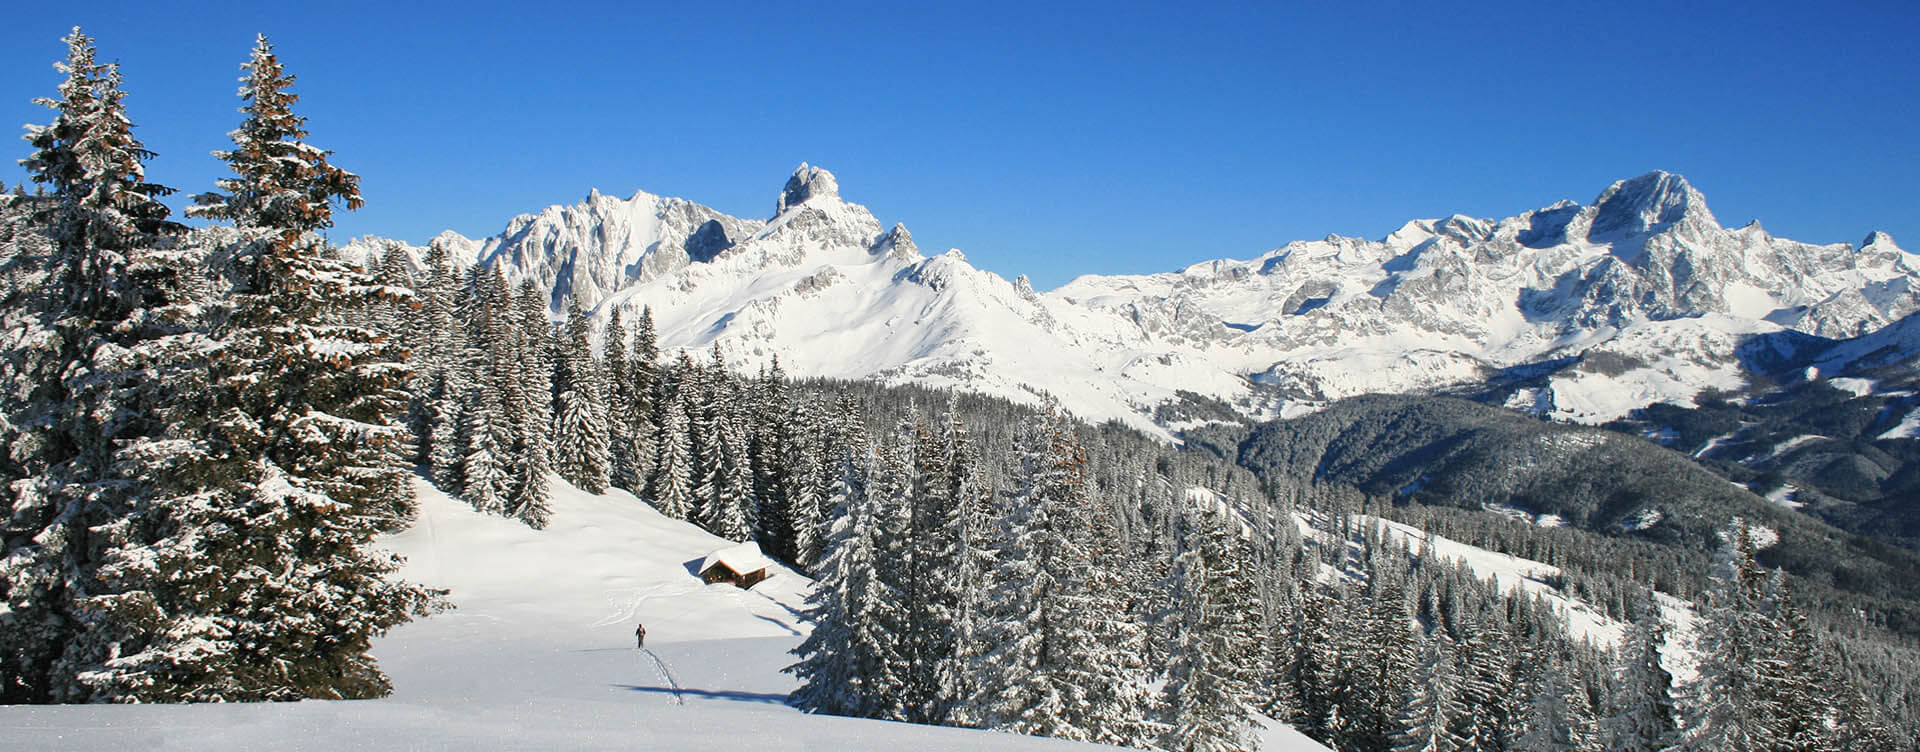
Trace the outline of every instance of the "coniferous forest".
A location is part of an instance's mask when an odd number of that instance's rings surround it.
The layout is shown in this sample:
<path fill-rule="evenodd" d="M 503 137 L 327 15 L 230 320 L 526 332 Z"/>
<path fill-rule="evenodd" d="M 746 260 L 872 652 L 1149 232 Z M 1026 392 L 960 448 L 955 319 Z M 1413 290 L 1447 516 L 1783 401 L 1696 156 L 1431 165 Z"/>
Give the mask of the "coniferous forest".
<path fill-rule="evenodd" d="M 242 66 L 241 121 L 221 158 L 232 174 L 191 199 L 192 228 L 171 218 L 126 105 L 121 74 L 77 28 L 25 164 L 35 184 L 0 199 L 1 469 L 6 487 L 0 544 L 0 703 L 189 702 L 378 697 L 393 689 L 367 651 L 372 637 L 451 606 L 440 592 L 394 578 L 399 562 L 369 545 L 414 519 L 413 482 L 421 477 L 483 512 L 546 528 L 553 477 L 591 493 L 623 488 L 666 515 L 761 550 L 816 581 L 807 635 L 786 670 L 801 683 L 789 702 L 810 712 L 979 728 L 1165 750 L 1243 750 L 1257 715 L 1274 718 L 1337 750 L 1911 750 L 1920 689 L 1914 644 L 1838 602 L 1808 603 L 1799 579 L 1761 564 L 1760 543 L 1737 517 L 1723 528 L 1714 555 L 1408 502 L 1309 477 L 1252 472 L 1221 456 L 1169 446 L 1115 424 L 1087 425 L 1061 412 L 960 393 L 786 376 L 777 361 L 747 373 L 712 351 L 662 350 L 650 313 L 598 322 L 575 301 L 480 265 L 460 269 L 438 245 L 418 259 L 396 244 L 377 256 L 349 257 L 325 237 L 335 211 L 361 205 L 359 179 L 308 137 L 292 82 L 264 36 Z M 1423 551 L 1417 540 L 1433 534 L 1561 566 L 1560 587 L 1630 626 L 1609 648 L 1570 628 L 1552 604 Z M 1673 614 L 1693 604 L 1695 675 L 1669 673 Z"/>

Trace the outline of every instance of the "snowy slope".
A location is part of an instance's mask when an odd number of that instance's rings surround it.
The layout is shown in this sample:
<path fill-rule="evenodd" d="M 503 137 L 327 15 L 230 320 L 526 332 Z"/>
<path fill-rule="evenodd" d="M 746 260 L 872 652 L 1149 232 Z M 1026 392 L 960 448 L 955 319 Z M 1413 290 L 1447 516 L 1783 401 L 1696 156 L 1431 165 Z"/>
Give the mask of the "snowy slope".
<path fill-rule="evenodd" d="M 1614 648 L 1625 633 L 1627 624 L 1609 618 L 1591 605 L 1565 593 L 1547 581 L 1562 572 L 1558 567 L 1480 548 L 1427 532 L 1405 524 L 1367 515 L 1358 515 L 1362 524 L 1379 527 L 1387 533 L 1387 539 L 1403 543 L 1413 556 L 1428 556 L 1463 564 L 1478 577 L 1512 593 L 1521 593 L 1541 599 L 1560 616 L 1570 635 L 1603 647 Z M 1692 648 L 1693 637 L 1697 630 L 1698 620 L 1692 604 L 1662 593 L 1655 593 L 1656 600 L 1668 628 L 1662 654 L 1664 668 L 1680 682 L 1697 674 L 1697 657 Z"/>
<path fill-rule="evenodd" d="M 1814 375 L 1833 375 L 1904 364 L 1909 366 L 1920 365 L 1920 314 L 1914 314 L 1869 334 L 1836 345 L 1820 354 L 1815 363 Z M 1856 387 L 1860 380 L 1837 378 L 1831 380 L 1836 387 L 1860 394 L 1860 390 Z"/>
<path fill-rule="evenodd" d="M 374 648 L 398 689 L 392 697 L 375 701 L 168 707 L 0 707 L 0 724 L 10 749 L 315 749 L 384 748 L 489 749 L 753 749 L 1041 748 L 1062 746 L 1014 736 L 804 715 L 782 703 L 793 682 L 779 671 L 805 627 L 795 613 L 808 582 L 784 569 L 749 593 L 727 585 L 705 586 L 687 567 L 724 543 L 686 524 L 667 520 L 628 495 L 592 496 L 559 484 L 552 529 L 536 532 L 512 520 L 482 515 L 422 484 L 420 522 L 385 544 L 408 557 L 405 577 L 449 590 L 459 609 L 399 628 Z M 651 647 L 671 676 L 633 648 L 635 620 L 648 624 Z"/>
<path fill-rule="evenodd" d="M 726 584 L 704 585 L 693 571 L 705 556 L 730 544 L 685 523 L 668 520 L 628 494 L 588 495 L 555 478 L 553 526 L 543 532 L 478 512 L 422 483 L 420 520 L 383 544 L 408 558 L 404 577 L 447 590 L 458 609 L 398 628 L 373 648 L 397 689 L 381 700 L 181 706 L 0 706 L 0 748 L 46 750 L 152 749 L 167 750 L 234 749 L 315 750 L 366 749 L 448 749 L 896 750 L 1064 749 L 1097 747 L 1009 734 L 803 714 L 783 702 L 796 683 L 780 671 L 809 627 L 798 615 L 809 581 L 783 568 L 748 592 Z M 1323 750 L 1283 726 L 1268 731 L 1268 750 Z M 647 625 L 649 654 L 634 649 L 635 623 Z"/>
<path fill-rule="evenodd" d="M 1085 276 L 1046 294 L 971 266 L 958 251 L 924 257 L 903 225 L 886 228 L 865 207 L 842 200 L 835 177 L 804 163 L 787 182 L 768 221 L 731 218 L 691 202 L 639 193 L 625 200 L 592 193 L 584 203 L 517 217 L 500 235 L 481 241 L 443 234 L 450 257 L 499 267 L 514 283 L 527 278 L 549 291 L 556 313 L 571 295 L 595 310 L 598 321 L 652 307 L 664 348 L 706 349 L 717 342 L 736 368 L 753 369 L 777 356 L 790 373 L 960 387 L 1031 403 L 1051 397 L 1082 418 L 1115 418 L 1158 432 L 1146 416 L 1182 390 L 1229 401 L 1255 417 L 1297 413 L 1329 400 L 1369 392 L 1415 392 L 1468 387 L 1520 373 L 1535 373 L 1539 382 L 1514 393 L 1509 405 L 1562 419 L 1598 424 L 1655 401 L 1687 403 L 1704 388 L 1739 388 L 1742 346 L 1795 332 L 1836 340 L 1870 334 L 1920 310 L 1920 262 L 1878 232 L 1859 245 L 1811 245 L 1773 237 L 1756 223 L 1732 230 L 1719 226 L 1702 195 L 1678 175 L 1656 172 L 1610 185 L 1588 206 L 1566 201 L 1506 219 L 1455 217 L 1412 221 L 1378 241 L 1341 237 L 1295 242 L 1249 260 L 1220 259 L 1160 275 Z"/>

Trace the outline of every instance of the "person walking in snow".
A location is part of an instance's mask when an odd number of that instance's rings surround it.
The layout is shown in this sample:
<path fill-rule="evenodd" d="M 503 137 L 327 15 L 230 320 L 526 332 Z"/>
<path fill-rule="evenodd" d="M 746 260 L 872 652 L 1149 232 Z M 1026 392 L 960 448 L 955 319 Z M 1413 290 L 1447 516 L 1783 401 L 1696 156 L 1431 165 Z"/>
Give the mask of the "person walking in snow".
<path fill-rule="evenodd" d="M 646 635 L 646 630 L 643 624 L 638 624 L 636 630 L 637 648 L 643 649 Z"/>

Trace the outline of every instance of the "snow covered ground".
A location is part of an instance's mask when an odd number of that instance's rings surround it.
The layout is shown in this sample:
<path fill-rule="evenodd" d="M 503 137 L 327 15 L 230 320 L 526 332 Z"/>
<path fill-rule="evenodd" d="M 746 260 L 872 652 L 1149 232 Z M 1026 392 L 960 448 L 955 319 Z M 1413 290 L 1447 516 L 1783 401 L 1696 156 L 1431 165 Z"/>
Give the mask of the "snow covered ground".
<path fill-rule="evenodd" d="M 1362 524 L 1381 526 L 1390 539 L 1403 542 L 1414 556 L 1430 555 L 1464 564 L 1477 576 L 1509 592 L 1518 592 L 1542 599 L 1563 619 L 1570 635 L 1605 648 L 1615 647 L 1626 630 L 1627 624 L 1610 618 L 1591 605 L 1549 584 L 1548 580 L 1562 572 L 1555 566 L 1484 549 L 1420 530 L 1412 526 L 1368 515 L 1359 515 Z M 1698 660 L 1692 649 L 1692 642 L 1698 627 L 1698 619 L 1691 604 L 1663 593 L 1656 593 L 1656 600 L 1668 629 L 1662 657 L 1663 665 L 1678 683 L 1697 674 Z"/>
<path fill-rule="evenodd" d="M 706 750 L 1012 750 L 1093 747 L 999 733 L 810 715 L 784 704 L 795 680 L 780 672 L 808 627 L 799 614 L 809 581 L 783 568 L 748 592 L 726 584 L 704 585 L 694 572 L 705 555 L 729 544 L 688 524 L 670 520 L 623 491 L 596 497 L 555 481 L 553 526 L 536 532 L 515 521 L 483 515 L 421 483 L 421 520 L 384 544 L 407 557 L 406 578 L 448 590 L 458 609 L 398 628 L 373 648 L 398 689 L 381 700 L 181 706 L 0 706 L 0 749 L 44 750 L 637 749 Z M 1266 731 L 1266 749 L 1322 749 L 1282 726 Z M 648 626 L 647 653 L 634 648 L 634 624 Z"/>

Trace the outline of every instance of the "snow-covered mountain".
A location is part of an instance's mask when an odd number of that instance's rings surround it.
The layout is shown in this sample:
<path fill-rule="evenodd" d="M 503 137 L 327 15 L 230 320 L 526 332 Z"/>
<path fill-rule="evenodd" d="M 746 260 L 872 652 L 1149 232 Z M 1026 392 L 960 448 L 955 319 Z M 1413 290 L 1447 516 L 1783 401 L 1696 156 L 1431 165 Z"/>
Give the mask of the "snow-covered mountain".
<path fill-rule="evenodd" d="M 832 174 L 804 163 L 787 182 L 768 221 L 737 219 L 686 201 L 638 193 L 625 201 L 594 192 L 583 203 L 514 218 L 503 233 L 480 242 L 445 233 L 451 257 L 500 267 L 512 281 L 529 278 L 550 290 L 556 312 L 570 295 L 596 310 L 599 321 L 652 307 L 664 347 L 708 348 L 716 343 L 735 366 L 751 368 L 775 357 L 793 373 L 960 387 L 1029 402 L 1050 396 L 1082 417 L 1120 419 L 1152 430 L 1151 411 L 1183 390 L 1225 400 L 1256 416 L 1311 408 L 1324 401 L 1366 392 L 1415 392 L 1511 382 L 1508 404 L 1563 419 L 1598 423 L 1655 401 L 1687 402 L 1702 389 L 1741 387 L 1742 349 L 1792 331 L 1833 339 L 1865 336 L 1920 310 L 1920 262 L 1877 231 L 1859 245 L 1814 245 L 1771 237 L 1757 222 L 1734 230 L 1720 226 L 1700 193 L 1679 176 L 1659 171 L 1615 183 L 1586 206 L 1567 201 L 1505 219 L 1453 218 L 1411 221 L 1380 240 L 1338 237 L 1296 242 L 1248 260 L 1221 259 L 1155 275 L 1084 276 L 1045 294 L 971 266 L 957 250 L 927 258 L 900 224 L 887 229 L 865 208 L 843 200 Z"/>
<path fill-rule="evenodd" d="M 1739 387 L 1737 348 L 1748 339 L 1789 328 L 1828 338 L 1869 333 L 1919 308 L 1920 263 L 1877 232 L 1861 247 L 1812 245 L 1773 238 L 1755 223 L 1734 231 L 1719 227 L 1701 195 L 1677 175 L 1657 172 L 1610 185 L 1590 206 L 1564 202 L 1502 221 L 1457 216 L 1410 222 L 1378 242 L 1339 237 L 1293 243 L 1249 261 L 1207 261 L 1176 273 L 1126 277 L 1082 277 L 1052 295 L 1121 323 L 1111 329 L 1134 346 L 1168 346 L 1233 369 L 1299 400 L 1322 400 L 1373 391 L 1407 392 L 1461 385 L 1528 369 L 1555 371 L 1542 387 L 1518 392 L 1513 404 L 1576 420 L 1602 421 L 1653 401 L 1687 400 L 1703 387 Z"/>

